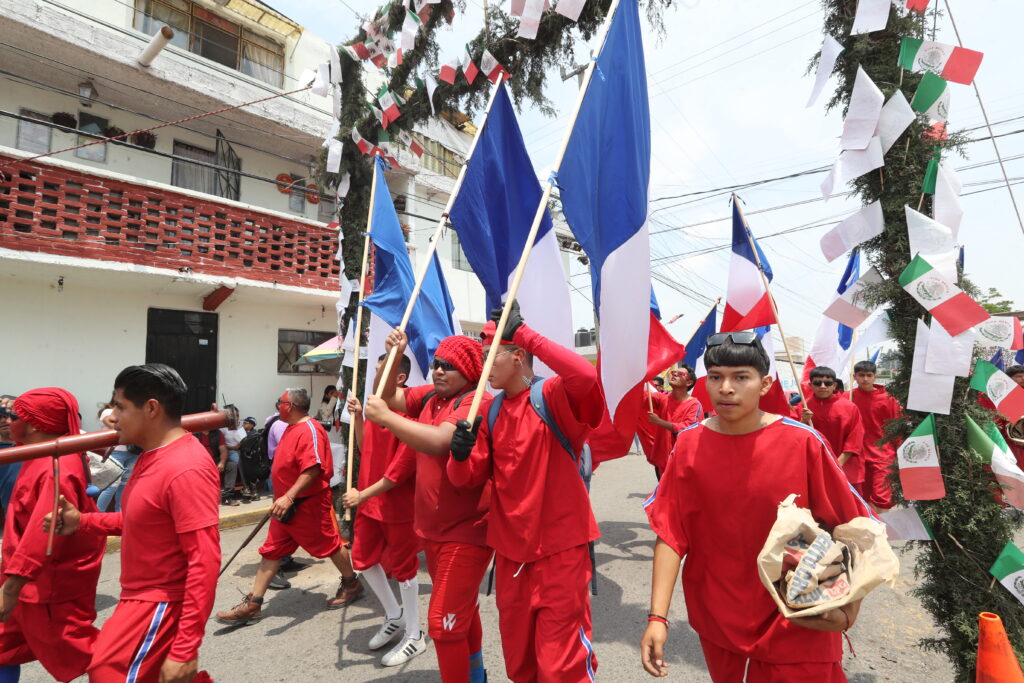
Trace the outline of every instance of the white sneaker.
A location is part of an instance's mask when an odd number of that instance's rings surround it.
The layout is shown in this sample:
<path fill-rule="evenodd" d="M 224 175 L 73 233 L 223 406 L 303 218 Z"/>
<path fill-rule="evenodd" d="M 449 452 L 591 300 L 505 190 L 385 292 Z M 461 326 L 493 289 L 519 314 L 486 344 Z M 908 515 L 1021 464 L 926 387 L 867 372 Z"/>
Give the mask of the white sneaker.
<path fill-rule="evenodd" d="M 392 641 L 402 629 L 402 616 L 401 613 L 397 619 L 386 619 L 374 636 L 369 640 L 369 649 L 376 650 L 381 648 Z"/>
<path fill-rule="evenodd" d="M 396 646 L 382 657 L 381 664 L 386 667 L 398 666 L 403 664 L 426 651 L 426 643 L 424 633 L 421 631 L 416 638 L 407 636 Z"/>

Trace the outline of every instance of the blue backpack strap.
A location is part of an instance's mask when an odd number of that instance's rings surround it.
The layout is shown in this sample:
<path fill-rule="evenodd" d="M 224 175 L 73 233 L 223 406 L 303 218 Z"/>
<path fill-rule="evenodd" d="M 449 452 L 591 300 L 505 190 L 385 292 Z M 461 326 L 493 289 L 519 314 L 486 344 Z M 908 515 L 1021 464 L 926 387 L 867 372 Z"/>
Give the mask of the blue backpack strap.
<path fill-rule="evenodd" d="M 500 390 L 494 397 L 488 411 L 487 422 L 489 435 L 493 434 L 494 427 L 502 405 L 505 397 L 505 392 Z"/>
<path fill-rule="evenodd" d="M 555 436 L 564 449 L 570 454 L 574 462 L 578 462 L 578 457 L 567 437 L 563 434 L 550 412 L 543 395 L 543 385 L 547 378 L 539 377 L 535 377 L 530 389 L 530 398 L 531 404 L 534 410 Z"/>

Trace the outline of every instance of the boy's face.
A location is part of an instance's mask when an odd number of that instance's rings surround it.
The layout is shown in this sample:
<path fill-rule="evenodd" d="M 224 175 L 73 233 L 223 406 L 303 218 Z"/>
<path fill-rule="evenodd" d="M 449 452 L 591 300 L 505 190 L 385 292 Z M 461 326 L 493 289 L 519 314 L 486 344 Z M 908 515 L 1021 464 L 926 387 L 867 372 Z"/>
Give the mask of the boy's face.
<path fill-rule="evenodd" d="M 824 377 L 814 377 L 811 381 L 813 392 L 816 398 L 820 400 L 826 400 L 834 394 L 836 387 L 836 383 L 835 379 Z"/>
<path fill-rule="evenodd" d="M 859 388 L 868 391 L 873 390 L 876 377 L 875 373 L 867 371 L 859 371 L 855 373 L 855 379 Z"/>
<path fill-rule="evenodd" d="M 1024 373 L 1017 373 L 1011 376 L 1011 377 L 1019 386 L 1024 387 Z"/>
<path fill-rule="evenodd" d="M 706 384 L 708 393 L 715 410 L 721 419 L 728 422 L 740 420 L 758 410 L 760 397 L 767 393 L 773 380 L 769 375 L 761 376 L 757 369 L 752 366 L 729 367 L 725 366 L 713 366 L 707 371 Z"/>

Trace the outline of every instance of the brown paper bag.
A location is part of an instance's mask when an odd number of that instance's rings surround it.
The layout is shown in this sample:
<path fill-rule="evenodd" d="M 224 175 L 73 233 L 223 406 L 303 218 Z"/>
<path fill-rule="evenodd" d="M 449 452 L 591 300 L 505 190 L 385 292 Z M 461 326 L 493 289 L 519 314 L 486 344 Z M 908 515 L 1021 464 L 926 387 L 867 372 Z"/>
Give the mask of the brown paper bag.
<path fill-rule="evenodd" d="M 790 494 L 779 506 L 776 520 L 758 557 L 758 572 L 761 580 L 786 618 L 799 618 L 819 615 L 839 607 L 859 600 L 880 584 L 887 583 L 892 587 L 899 572 L 899 563 L 888 543 L 884 524 L 866 517 L 858 517 L 833 529 L 831 535 L 815 521 L 809 510 L 795 506 L 796 494 Z"/>

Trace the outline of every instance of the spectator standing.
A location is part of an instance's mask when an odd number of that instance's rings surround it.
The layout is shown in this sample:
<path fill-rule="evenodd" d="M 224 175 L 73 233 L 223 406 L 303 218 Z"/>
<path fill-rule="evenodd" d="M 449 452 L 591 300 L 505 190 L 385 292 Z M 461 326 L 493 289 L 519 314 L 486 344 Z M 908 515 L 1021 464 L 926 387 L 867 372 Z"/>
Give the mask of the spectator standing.
<path fill-rule="evenodd" d="M 125 444 L 117 444 L 106 457 L 112 459 L 122 468 L 122 472 L 115 481 L 103 489 L 96 501 L 98 510 L 102 512 L 107 512 L 112 500 L 114 504 L 113 512 L 121 511 L 121 506 L 123 493 L 139 455 L 140 451 Z M 114 424 L 111 417 L 113 411 L 109 404 L 99 414 L 99 420 L 106 429 L 114 429 Z"/>
<path fill-rule="evenodd" d="M 243 487 L 242 498 L 248 500 L 255 498 L 256 494 L 241 472 L 240 443 L 247 436 L 247 432 L 243 425 L 234 429 L 224 428 L 219 429 L 221 445 L 218 468 L 222 474 L 222 504 L 233 506 L 237 505 L 235 498 L 235 487 L 240 475 L 242 480 Z M 236 407 L 230 404 L 225 408 L 230 409 Z"/>

